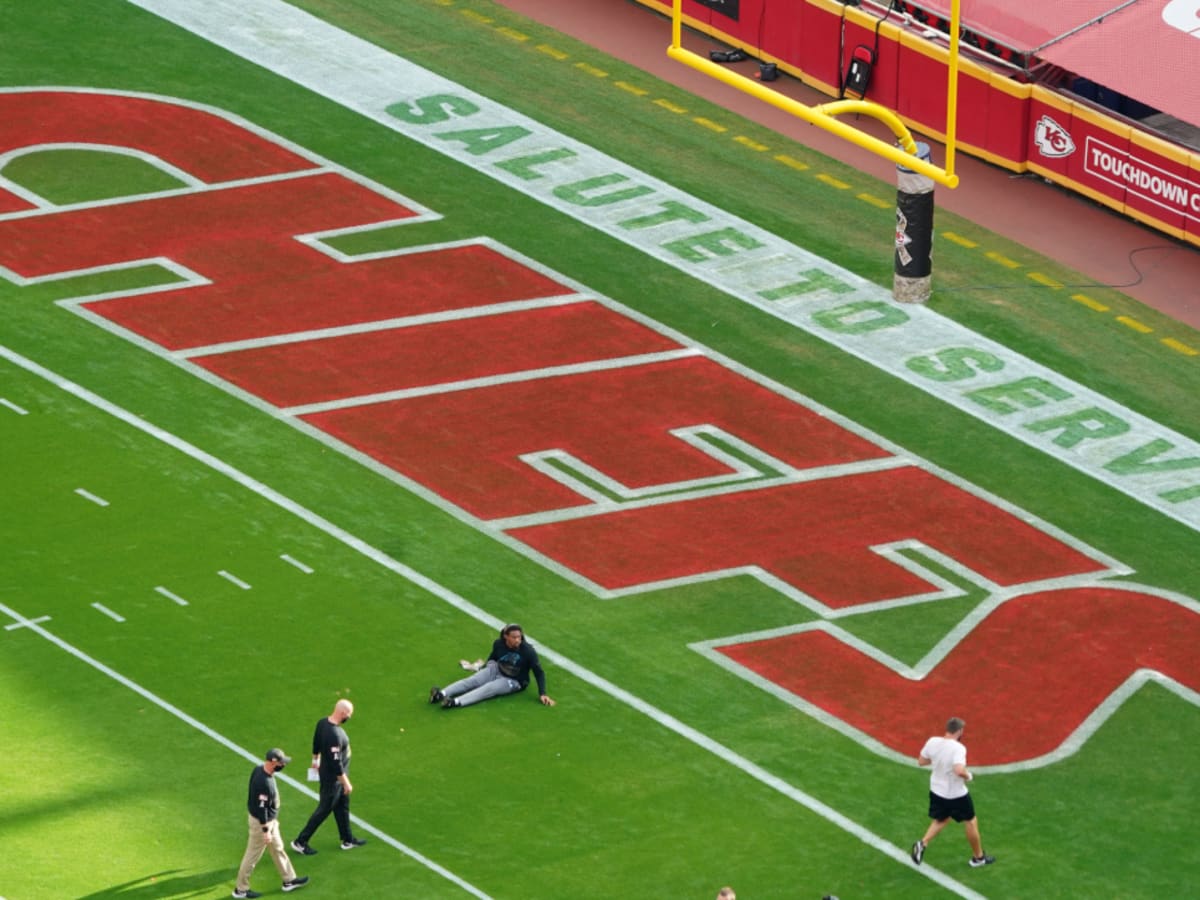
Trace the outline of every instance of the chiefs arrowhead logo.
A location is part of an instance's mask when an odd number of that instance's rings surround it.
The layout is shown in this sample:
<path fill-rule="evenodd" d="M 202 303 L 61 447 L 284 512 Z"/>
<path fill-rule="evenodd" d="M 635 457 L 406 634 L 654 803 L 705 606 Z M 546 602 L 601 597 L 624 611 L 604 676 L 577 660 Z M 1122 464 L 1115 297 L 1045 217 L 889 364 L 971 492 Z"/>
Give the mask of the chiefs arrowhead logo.
<path fill-rule="evenodd" d="M 1074 142 L 1069 133 L 1053 119 L 1047 115 L 1043 115 L 1035 126 L 1034 139 L 1036 145 L 1043 156 L 1054 158 L 1062 158 L 1071 155 L 1076 149 Z"/>

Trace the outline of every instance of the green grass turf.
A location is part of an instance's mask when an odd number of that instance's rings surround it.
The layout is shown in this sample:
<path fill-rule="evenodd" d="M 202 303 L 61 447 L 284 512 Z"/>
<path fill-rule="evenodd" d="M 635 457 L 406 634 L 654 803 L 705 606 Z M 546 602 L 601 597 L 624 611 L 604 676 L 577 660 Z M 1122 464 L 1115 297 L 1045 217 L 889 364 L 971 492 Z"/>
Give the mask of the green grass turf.
<path fill-rule="evenodd" d="M 552 712 L 524 697 L 450 716 L 423 703 L 428 684 L 456 676 L 454 660 L 484 651 L 489 629 L 242 486 L 6 363 L 0 363 L 0 394 L 30 410 L 23 418 L 1 408 L 0 600 L 27 615 L 51 615 L 49 630 L 255 754 L 278 742 L 302 758 L 316 718 L 345 691 L 361 706 L 353 726 L 357 815 L 497 897 L 706 897 L 728 881 L 745 897 L 922 897 L 940 893 L 931 883 L 551 664 Z M 687 642 L 803 621 L 808 613 L 746 578 L 601 603 L 417 496 L 51 303 L 82 291 L 80 283 L 17 288 L 0 281 L 0 342 L 230 463 L 502 619 L 522 619 L 535 638 L 698 729 L 903 848 L 923 827 L 924 775 L 884 760 L 704 661 Z M 2 84 L 74 84 L 172 94 L 228 109 L 440 210 L 443 221 L 393 232 L 393 245 L 489 235 L 735 358 L 1073 533 L 1137 569 L 1137 580 L 1200 597 L 1193 533 L 849 358 L 489 181 L 123 4 L 71 2 L 10 10 L 10 50 L 0 62 Z M 242 805 L 250 762 L 26 630 L 0 632 L 0 700 L 32 770 L 1 814 L 0 896 L 225 897 L 244 844 Z M 854 199 L 862 191 L 887 199 L 893 189 L 484 2 L 307 3 L 305 7 L 886 285 L 892 212 Z M 1200 729 L 1196 708 L 1154 687 L 1129 702 L 1073 759 L 1039 771 L 981 779 L 975 790 L 986 840 L 1003 864 L 968 873 L 962 836 L 947 831 L 928 859 L 988 896 L 1175 896 L 1200 863 L 1186 827 L 1200 780 L 1188 766 Z M 935 307 L 1180 431 L 1197 436 L 1196 364 L 1025 277 L 1032 270 L 1078 285 L 1079 275 L 941 212 L 938 225 L 1022 263 L 1019 271 L 981 266 L 979 250 L 938 243 Z M 334 852 L 330 823 L 315 841 L 324 853 L 299 865 L 315 879 L 306 896 L 466 896 L 380 841 L 353 855 Z M 896 610 L 853 626 L 905 660 L 921 656 L 966 610 L 960 600 L 935 609 Z M 61 166 L 31 158 L 4 174 L 83 199 L 100 172 L 115 194 L 143 176 L 111 158 L 64 181 Z M 625 79 L 813 166 L 796 173 L 612 86 Z M 1112 290 L 1086 288 L 1088 295 L 1182 340 L 1196 336 Z M 88 278 L 88 292 L 162 280 L 146 270 Z M 292 788 L 284 791 L 284 830 L 297 830 L 312 801 Z M 244 593 L 215 575 L 223 568 L 255 584 Z M 112 501 L 102 510 L 72 492 L 80 486 Z M 283 552 L 315 566 L 308 577 L 278 559 Z M 91 609 L 92 601 L 123 611 L 121 626 Z M 191 600 L 180 608 L 152 590 L 160 584 Z M 274 885 L 269 860 L 262 863 L 255 887 Z M 568 53 L 561 61 L 537 49 L 543 42 Z M 817 173 L 853 185 L 835 191 Z"/>

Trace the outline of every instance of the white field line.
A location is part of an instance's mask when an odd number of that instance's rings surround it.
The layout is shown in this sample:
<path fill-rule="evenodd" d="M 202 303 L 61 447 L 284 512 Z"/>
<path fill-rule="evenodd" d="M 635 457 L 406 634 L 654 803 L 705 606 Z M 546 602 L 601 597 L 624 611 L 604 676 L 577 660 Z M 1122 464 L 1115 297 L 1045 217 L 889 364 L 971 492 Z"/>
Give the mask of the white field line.
<path fill-rule="evenodd" d="M 253 587 L 248 583 L 229 572 L 225 570 L 221 570 L 216 574 L 243 590 L 249 590 Z"/>
<path fill-rule="evenodd" d="M 644 366 L 656 363 L 702 356 L 704 351 L 696 348 L 683 349 L 604 359 L 490 375 L 458 381 L 382 392 L 296 406 L 280 410 L 282 415 L 296 417 L 414 398 L 545 379 Z"/>
<path fill-rule="evenodd" d="M 154 590 L 159 594 L 171 600 L 178 605 L 183 606 L 189 605 L 188 601 L 179 596 L 162 586 L 157 586 Z"/>
<path fill-rule="evenodd" d="M 85 499 L 102 507 L 106 507 L 110 505 L 108 501 L 82 488 L 77 488 L 75 493 Z"/>
<path fill-rule="evenodd" d="M 0 357 L 210 468 L 424 590 L 463 613 L 497 631 L 507 624 L 464 598 L 277 491 L 218 458 L 0 344 Z M 908 850 L 893 844 L 820 801 L 699 731 L 535 640 L 541 655 L 577 678 L 647 717 L 790 799 L 897 862 L 911 867 Z M 961 897 L 983 899 L 981 895 L 930 865 L 923 865 L 915 871 Z M 221 737 L 220 741 L 253 760 L 254 756 Z M 61 643 L 38 626 L 30 626 L 47 638 Z M 130 682 L 128 686 L 151 699 L 152 695 Z M 208 733 L 203 725 L 186 717 L 189 722 Z M 0 610 L 17 617 L 1 603 Z M 117 674 L 103 666 L 103 670 L 122 680 Z M 181 719 L 186 715 L 170 707 Z"/>
<path fill-rule="evenodd" d="M 94 602 L 90 605 L 101 613 L 119 623 L 126 622 L 125 618 L 99 602 Z"/>
<path fill-rule="evenodd" d="M 305 574 L 311 574 L 316 570 L 299 560 L 287 554 L 281 554 L 280 559 L 290 565 L 298 569 Z"/>
<path fill-rule="evenodd" d="M 7 605 L 0 603 L 0 611 L 74 657 L 131 690 L 233 752 L 253 763 L 260 762 L 259 757 L 214 730 L 167 701 L 38 625 L 35 620 L 26 619 Z M 462 888 L 466 892 L 482 900 L 491 900 L 486 894 L 423 855 L 352 814 L 351 819 L 363 830 Z M 304 784 L 288 776 L 279 775 L 279 779 L 314 800 L 319 800 L 318 794 Z"/>

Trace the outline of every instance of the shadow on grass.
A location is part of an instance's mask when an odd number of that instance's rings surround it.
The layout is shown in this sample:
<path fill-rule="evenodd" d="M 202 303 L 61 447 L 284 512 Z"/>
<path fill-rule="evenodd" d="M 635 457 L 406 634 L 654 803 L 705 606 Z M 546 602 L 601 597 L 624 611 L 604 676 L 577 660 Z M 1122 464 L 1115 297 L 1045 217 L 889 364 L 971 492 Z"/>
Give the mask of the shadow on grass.
<path fill-rule="evenodd" d="M 205 895 L 221 882 L 231 882 L 233 873 L 226 869 L 202 873 L 183 874 L 181 870 L 171 870 L 152 874 L 80 897 L 79 900 L 149 900 L 153 898 L 184 898 Z"/>

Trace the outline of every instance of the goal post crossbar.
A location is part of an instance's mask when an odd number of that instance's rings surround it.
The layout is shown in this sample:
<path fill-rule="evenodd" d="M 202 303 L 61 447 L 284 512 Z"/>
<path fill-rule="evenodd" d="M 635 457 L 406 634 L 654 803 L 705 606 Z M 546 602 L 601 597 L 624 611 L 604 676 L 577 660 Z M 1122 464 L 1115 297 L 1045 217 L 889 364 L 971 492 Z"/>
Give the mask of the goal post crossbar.
<path fill-rule="evenodd" d="M 866 150 L 950 188 L 955 188 L 960 180 L 953 170 L 957 95 L 959 0 L 952 0 L 948 84 L 947 88 L 946 165 L 942 168 L 918 157 L 916 143 L 908 129 L 894 111 L 880 104 L 865 100 L 840 100 L 815 106 L 808 106 L 682 47 L 682 0 L 673 0 L 672 41 L 666 52 L 670 58 L 814 125 Z M 897 143 L 892 144 L 837 119 L 842 113 L 867 115 L 883 123 L 892 131 Z"/>

